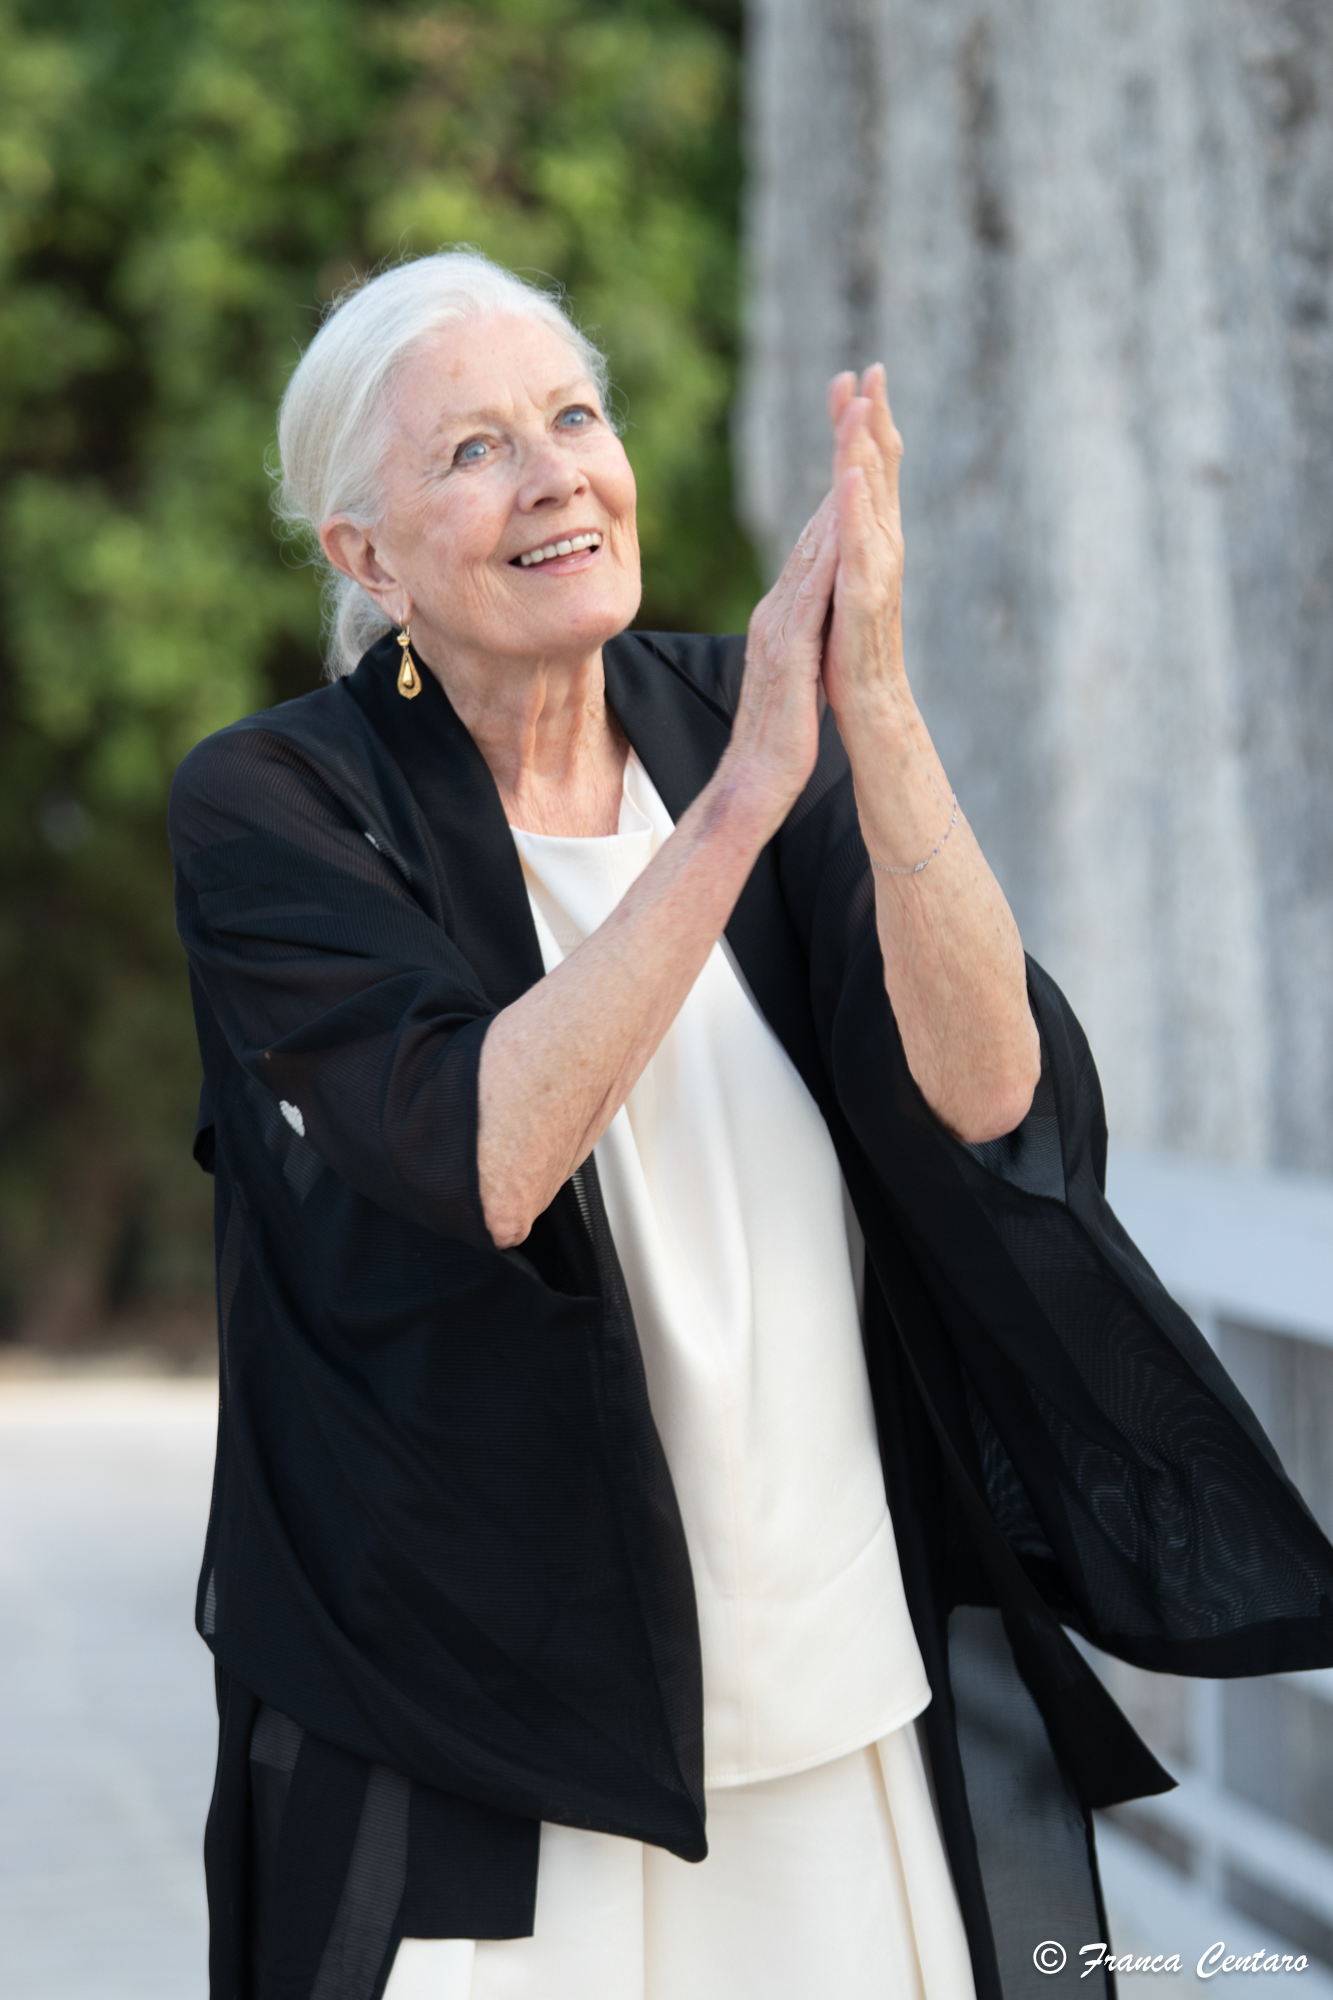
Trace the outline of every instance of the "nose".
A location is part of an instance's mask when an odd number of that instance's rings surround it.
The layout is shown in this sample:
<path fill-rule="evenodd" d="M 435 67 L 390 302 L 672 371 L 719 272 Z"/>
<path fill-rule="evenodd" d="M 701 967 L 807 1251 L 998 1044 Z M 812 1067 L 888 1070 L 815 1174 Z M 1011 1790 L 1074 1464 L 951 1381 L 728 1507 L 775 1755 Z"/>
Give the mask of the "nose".
<path fill-rule="evenodd" d="M 573 450 L 548 433 L 530 441 L 525 450 L 517 499 L 520 512 L 537 511 L 545 505 L 558 509 L 588 490 L 588 479 Z"/>

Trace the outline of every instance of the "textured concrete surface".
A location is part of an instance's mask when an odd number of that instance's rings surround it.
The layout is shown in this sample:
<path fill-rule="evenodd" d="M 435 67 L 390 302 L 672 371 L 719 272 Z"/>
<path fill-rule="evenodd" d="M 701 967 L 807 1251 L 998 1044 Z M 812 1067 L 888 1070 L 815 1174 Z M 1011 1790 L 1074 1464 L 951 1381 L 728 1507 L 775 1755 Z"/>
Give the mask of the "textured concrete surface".
<path fill-rule="evenodd" d="M 828 482 L 823 387 L 833 370 L 882 357 L 903 436 L 909 672 L 962 802 L 1010 897 L 1029 946 L 1067 989 L 1087 1028 L 1107 1089 L 1113 1135 L 1128 1145 L 1244 1165 L 1333 1169 L 1333 406 L 1333 11 L 1301 0 L 749 0 L 749 360 L 739 427 L 748 519 L 776 562 Z"/>
<path fill-rule="evenodd" d="M 206 1522 L 216 1417 L 216 1387 L 201 1381 L 74 1380 L 0 1382 L 0 1990 L 5 2000 L 203 2000 L 208 1988 L 201 1841 L 211 1782 L 215 1727 L 209 1656 L 193 1630 L 193 1593 Z"/>

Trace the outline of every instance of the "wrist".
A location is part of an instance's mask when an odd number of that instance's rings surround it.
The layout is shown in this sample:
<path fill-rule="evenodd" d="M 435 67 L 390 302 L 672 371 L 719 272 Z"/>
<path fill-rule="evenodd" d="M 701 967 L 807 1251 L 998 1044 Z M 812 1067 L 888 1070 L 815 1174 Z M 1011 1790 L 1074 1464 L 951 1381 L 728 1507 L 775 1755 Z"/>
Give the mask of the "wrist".
<path fill-rule="evenodd" d="M 839 687 L 836 701 L 829 697 L 848 754 L 853 755 L 853 742 L 864 740 L 880 749 L 912 741 L 921 719 L 904 672 L 865 684 Z"/>
<path fill-rule="evenodd" d="M 707 804 L 709 825 L 755 857 L 782 823 L 793 802 L 788 790 L 771 771 L 729 749 L 724 755 L 704 795 Z"/>
<path fill-rule="evenodd" d="M 915 790 L 922 776 L 936 765 L 932 744 L 914 702 L 880 694 L 858 698 L 837 708 L 834 715 L 857 789 L 871 797 L 881 796 L 886 786 L 892 791 Z"/>

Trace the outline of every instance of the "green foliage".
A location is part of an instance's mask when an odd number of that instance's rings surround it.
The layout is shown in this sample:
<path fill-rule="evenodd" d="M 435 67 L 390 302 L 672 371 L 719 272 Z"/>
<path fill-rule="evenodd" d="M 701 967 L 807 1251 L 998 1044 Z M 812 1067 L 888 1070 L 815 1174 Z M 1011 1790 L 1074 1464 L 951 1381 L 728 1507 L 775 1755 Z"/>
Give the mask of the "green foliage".
<path fill-rule="evenodd" d="M 87 1294 L 198 1296 L 208 1283 L 207 1183 L 185 1161 L 197 1071 L 183 965 L 173 935 L 162 807 L 171 770 L 199 736 L 319 679 L 314 578 L 272 536 L 265 469 L 281 387 L 330 296 L 380 261 L 458 241 L 566 285 L 576 314 L 609 352 L 641 493 L 646 625 L 715 630 L 742 625 L 758 588 L 750 554 L 732 519 L 725 425 L 735 372 L 738 9 L 721 0 L 485 0 L 462 6 L 332 0 L 0 0 L 0 450 L 3 454 L 0 811 L 0 1311 L 30 1318 L 39 1275 L 63 1264 L 94 1273 Z"/>

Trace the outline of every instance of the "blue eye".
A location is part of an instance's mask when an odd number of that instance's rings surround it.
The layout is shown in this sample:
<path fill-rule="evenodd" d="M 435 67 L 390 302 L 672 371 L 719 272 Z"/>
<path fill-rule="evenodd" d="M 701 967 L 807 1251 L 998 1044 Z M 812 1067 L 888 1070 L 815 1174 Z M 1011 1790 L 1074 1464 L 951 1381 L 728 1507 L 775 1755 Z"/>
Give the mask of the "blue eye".
<path fill-rule="evenodd" d="M 478 462 L 488 449 L 486 442 L 480 439 L 474 439 L 459 447 L 455 455 L 455 463 Z"/>
<path fill-rule="evenodd" d="M 573 428 L 580 427 L 586 427 L 592 420 L 593 413 L 585 406 L 575 406 L 561 412 L 558 421 L 562 426 Z"/>

